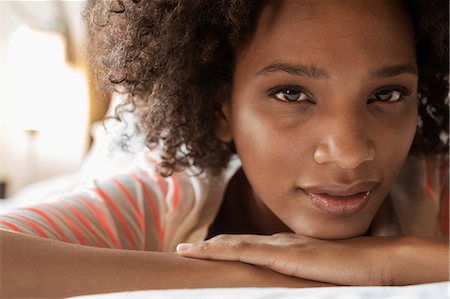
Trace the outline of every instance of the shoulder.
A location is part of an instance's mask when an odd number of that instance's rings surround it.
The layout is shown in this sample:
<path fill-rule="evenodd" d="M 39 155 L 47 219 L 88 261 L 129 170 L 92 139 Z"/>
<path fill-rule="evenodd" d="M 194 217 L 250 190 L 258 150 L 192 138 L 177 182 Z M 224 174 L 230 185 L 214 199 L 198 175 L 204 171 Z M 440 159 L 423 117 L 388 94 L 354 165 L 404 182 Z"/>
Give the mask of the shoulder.
<path fill-rule="evenodd" d="M 429 236 L 448 234 L 448 213 L 444 213 L 448 208 L 448 203 L 449 199 L 448 192 L 448 178 L 449 174 L 448 161 L 448 156 L 438 155 L 433 156 L 417 155 L 409 155 L 391 190 L 392 206 L 397 217 L 402 233 Z"/>

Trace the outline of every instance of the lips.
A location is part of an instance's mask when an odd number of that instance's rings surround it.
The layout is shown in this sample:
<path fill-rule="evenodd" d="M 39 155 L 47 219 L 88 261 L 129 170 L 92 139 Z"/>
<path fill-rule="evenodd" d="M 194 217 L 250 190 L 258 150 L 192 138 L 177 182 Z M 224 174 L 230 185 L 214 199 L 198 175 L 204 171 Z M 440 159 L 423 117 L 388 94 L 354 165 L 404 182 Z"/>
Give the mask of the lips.
<path fill-rule="evenodd" d="M 321 211 L 333 216 L 349 216 L 356 213 L 365 207 L 379 183 L 375 181 L 365 181 L 352 186 L 336 185 L 321 185 L 303 188 L 302 189 L 308 196 L 313 205 Z"/>

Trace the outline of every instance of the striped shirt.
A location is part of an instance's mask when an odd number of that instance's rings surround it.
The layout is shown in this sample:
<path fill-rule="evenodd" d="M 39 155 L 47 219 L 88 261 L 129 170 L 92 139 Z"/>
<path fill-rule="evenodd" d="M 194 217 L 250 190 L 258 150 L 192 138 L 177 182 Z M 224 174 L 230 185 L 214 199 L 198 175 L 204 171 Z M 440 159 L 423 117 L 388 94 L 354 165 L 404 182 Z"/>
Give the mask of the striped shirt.
<path fill-rule="evenodd" d="M 0 229 L 4 229 L 83 245 L 121 249 L 159 251 L 173 251 L 179 242 L 197 242 L 206 238 L 209 227 L 212 223 L 220 207 L 228 182 L 240 167 L 240 161 L 236 156 L 232 158 L 228 166 L 220 176 L 212 178 L 205 175 L 193 176 L 187 171 L 179 172 L 165 179 L 156 173 L 156 161 L 151 153 L 146 153 L 128 173 L 116 175 L 108 179 L 96 180 L 89 185 L 77 187 L 72 193 L 59 196 L 33 206 L 19 208 L 3 212 L 0 218 Z M 409 157 L 390 193 L 390 217 L 379 217 L 384 221 L 374 221 L 373 233 L 379 235 L 411 234 L 425 236 L 448 235 L 448 166 L 438 167 L 426 159 Z"/>

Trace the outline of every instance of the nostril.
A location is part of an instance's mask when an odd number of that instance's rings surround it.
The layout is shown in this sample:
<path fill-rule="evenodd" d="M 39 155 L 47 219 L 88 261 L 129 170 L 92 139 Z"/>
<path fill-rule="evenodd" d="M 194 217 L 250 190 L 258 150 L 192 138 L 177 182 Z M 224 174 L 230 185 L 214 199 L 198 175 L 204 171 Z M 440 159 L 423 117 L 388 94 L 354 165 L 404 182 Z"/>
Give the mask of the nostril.
<path fill-rule="evenodd" d="M 317 146 L 313 154 L 313 158 L 318 164 L 333 163 L 337 164 L 340 168 L 345 169 L 353 169 L 357 167 L 361 164 L 368 161 L 373 161 L 375 158 L 375 151 L 373 146 L 368 143 L 353 142 L 344 144 L 341 142 L 340 144 L 336 142 L 329 142 L 325 143 L 322 143 Z"/>

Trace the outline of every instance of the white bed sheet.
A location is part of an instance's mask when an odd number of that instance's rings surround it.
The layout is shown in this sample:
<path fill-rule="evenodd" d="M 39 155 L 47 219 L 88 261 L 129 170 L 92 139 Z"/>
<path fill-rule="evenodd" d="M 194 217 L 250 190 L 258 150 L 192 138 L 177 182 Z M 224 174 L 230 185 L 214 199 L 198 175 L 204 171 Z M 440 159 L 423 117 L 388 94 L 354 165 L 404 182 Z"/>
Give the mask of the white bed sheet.
<path fill-rule="evenodd" d="M 192 289 L 152 290 L 124 292 L 72 297 L 79 299 L 123 299 L 144 298 L 148 299 L 157 298 L 188 298 L 203 299 L 236 298 L 267 299 L 300 298 L 340 298 L 344 299 L 357 298 L 418 298 L 423 299 L 434 298 L 432 299 L 450 298 L 450 282 L 442 282 L 438 283 L 421 284 L 417 285 L 396 287 L 343 287 L 309 288 L 298 289 L 286 288 L 222 288 Z"/>

